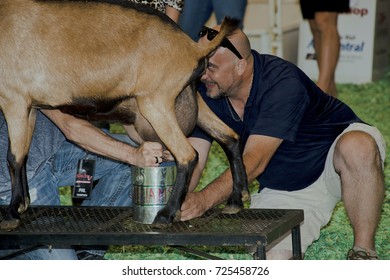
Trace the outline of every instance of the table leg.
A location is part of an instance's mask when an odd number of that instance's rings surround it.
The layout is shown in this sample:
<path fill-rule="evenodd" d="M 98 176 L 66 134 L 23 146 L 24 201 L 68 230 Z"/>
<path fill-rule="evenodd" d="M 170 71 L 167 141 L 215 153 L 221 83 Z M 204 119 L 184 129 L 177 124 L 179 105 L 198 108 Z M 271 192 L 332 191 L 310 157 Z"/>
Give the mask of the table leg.
<path fill-rule="evenodd" d="M 293 259 L 297 259 L 301 260 L 302 259 L 301 242 L 300 229 L 300 225 L 297 225 L 291 229 L 292 237 L 292 243 L 293 255 Z"/>
<path fill-rule="evenodd" d="M 256 251 L 253 256 L 254 256 L 255 261 L 256 260 L 266 260 L 266 250 L 265 246 L 261 243 L 256 246 Z"/>

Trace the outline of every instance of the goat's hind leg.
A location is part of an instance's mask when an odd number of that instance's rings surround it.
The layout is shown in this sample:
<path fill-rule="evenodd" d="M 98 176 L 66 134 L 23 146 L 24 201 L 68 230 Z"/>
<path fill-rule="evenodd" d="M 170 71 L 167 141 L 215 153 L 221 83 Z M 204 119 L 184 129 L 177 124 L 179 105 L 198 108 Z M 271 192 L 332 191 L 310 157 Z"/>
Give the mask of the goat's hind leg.
<path fill-rule="evenodd" d="M 11 200 L 5 216 L 0 224 L 0 228 L 4 230 L 11 230 L 19 226 L 20 220 L 20 214 L 24 212 L 28 207 L 30 203 L 30 199 L 27 180 L 26 169 L 27 154 L 28 154 L 35 123 L 36 113 L 34 109 L 22 112 L 19 106 L 18 109 L 10 109 L 4 110 L 4 115 L 7 121 L 9 140 L 9 144 L 7 156 L 8 166 L 10 171 L 12 190 Z"/>
<path fill-rule="evenodd" d="M 250 196 L 248 188 L 248 184 L 247 177 L 242 157 L 239 136 L 229 127 L 224 123 L 212 112 L 199 94 L 197 95 L 199 111 L 198 116 L 198 126 L 200 127 L 217 141 L 223 149 L 229 161 L 233 182 L 233 190 L 229 198 L 223 211 L 224 213 L 233 214 L 239 212 L 243 206 L 243 202 L 249 200 Z"/>
<path fill-rule="evenodd" d="M 158 212 L 153 223 L 153 227 L 163 228 L 171 224 L 172 222 L 180 220 L 181 216 L 180 210 L 186 196 L 188 189 L 189 182 L 198 159 L 197 154 L 181 130 L 176 118 L 173 108 L 174 99 L 170 100 L 166 99 L 162 100 L 157 100 L 157 98 L 137 99 L 140 110 L 142 114 L 150 123 L 155 130 L 160 139 L 171 152 L 176 160 L 177 175 L 175 185 L 168 201 L 164 208 Z M 172 110 L 167 110 L 167 108 L 172 108 Z"/>

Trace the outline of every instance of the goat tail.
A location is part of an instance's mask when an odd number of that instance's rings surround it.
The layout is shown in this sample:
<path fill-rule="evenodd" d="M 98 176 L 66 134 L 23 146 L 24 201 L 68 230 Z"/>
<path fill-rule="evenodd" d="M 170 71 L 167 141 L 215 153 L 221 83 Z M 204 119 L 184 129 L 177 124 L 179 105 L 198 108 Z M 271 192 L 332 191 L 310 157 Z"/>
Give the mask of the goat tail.
<path fill-rule="evenodd" d="M 202 50 L 203 54 L 202 55 L 203 57 L 208 55 L 218 48 L 222 42 L 226 37 L 230 35 L 236 30 L 239 28 L 240 20 L 235 18 L 227 17 L 225 17 L 222 22 L 220 30 L 218 34 L 214 39 L 210 41 L 206 48 Z"/>

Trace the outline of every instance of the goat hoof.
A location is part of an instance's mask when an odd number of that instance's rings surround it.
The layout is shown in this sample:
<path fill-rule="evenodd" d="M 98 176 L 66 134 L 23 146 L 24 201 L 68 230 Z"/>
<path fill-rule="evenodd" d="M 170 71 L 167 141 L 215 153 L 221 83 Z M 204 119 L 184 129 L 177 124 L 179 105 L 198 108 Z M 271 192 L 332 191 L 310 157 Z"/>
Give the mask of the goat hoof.
<path fill-rule="evenodd" d="M 234 205 L 226 205 L 222 211 L 222 213 L 227 214 L 235 214 L 239 212 L 240 212 L 241 208 L 240 206 Z"/>
<path fill-rule="evenodd" d="M 153 228 L 162 230 L 167 229 L 173 224 L 154 223 L 150 226 Z"/>
<path fill-rule="evenodd" d="M 172 223 L 172 220 L 171 220 L 165 216 L 158 213 L 154 220 L 152 224 L 152 227 L 160 229 L 164 229 L 170 227 Z"/>
<path fill-rule="evenodd" d="M 18 213 L 21 214 L 25 212 L 29 206 L 30 204 L 30 200 L 27 198 L 24 203 L 20 203 L 18 209 Z"/>
<path fill-rule="evenodd" d="M 241 201 L 244 202 L 250 200 L 250 194 L 247 190 L 243 190 L 245 191 L 242 191 L 241 195 L 242 195 Z"/>
<path fill-rule="evenodd" d="M 14 219 L 10 220 L 4 220 L 0 222 L 0 228 L 1 230 L 10 231 L 18 227 L 20 223 L 20 220 L 18 219 Z"/>
<path fill-rule="evenodd" d="M 165 229 L 169 228 L 172 224 L 172 223 L 168 221 L 164 218 L 161 222 L 161 220 L 157 220 L 155 219 L 152 224 L 151 226 L 154 228 L 159 229 Z"/>
<path fill-rule="evenodd" d="M 157 217 L 157 215 L 152 225 L 152 227 L 160 229 L 164 229 L 168 228 L 173 224 L 165 217 L 161 216 Z M 181 212 L 182 211 L 178 210 L 175 215 L 174 222 L 176 222 L 180 221 L 181 217 Z"/>
<path fill-rule="evenodd" d="M 179 209 L 177 212 L 176 210 L 175 219 L 174 217 L 174 222 L 179 222 L 181 219 L 181 212 Z"/>

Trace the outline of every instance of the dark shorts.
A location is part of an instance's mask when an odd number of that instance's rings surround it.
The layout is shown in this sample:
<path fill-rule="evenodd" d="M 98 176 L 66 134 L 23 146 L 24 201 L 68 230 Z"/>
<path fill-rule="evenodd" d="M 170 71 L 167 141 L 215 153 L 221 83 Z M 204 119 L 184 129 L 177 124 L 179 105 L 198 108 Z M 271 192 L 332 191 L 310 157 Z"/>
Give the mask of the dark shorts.
<path fill-rule="evenodd" d="M 313 19 L 316 12 L 332 12 L 345 13 L 350 11 L 350 0 L 300 0 L 300 5 L 302 13 L 302 15 L 304 19 Z"/>

